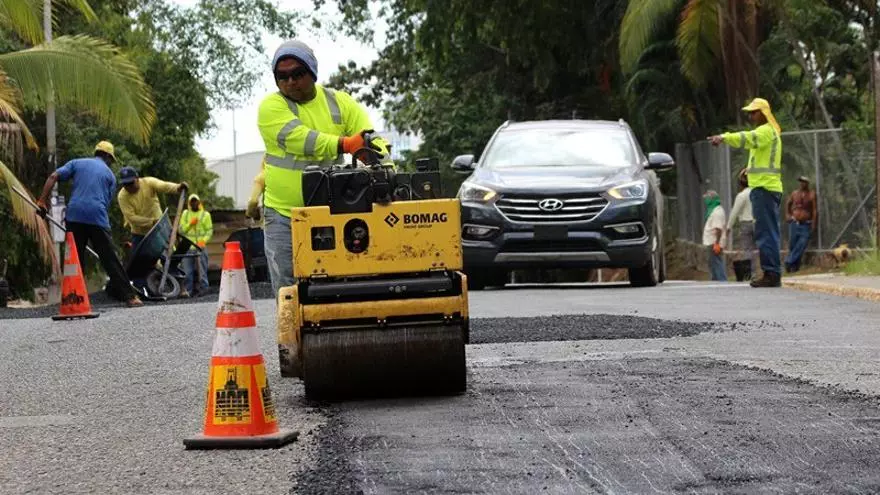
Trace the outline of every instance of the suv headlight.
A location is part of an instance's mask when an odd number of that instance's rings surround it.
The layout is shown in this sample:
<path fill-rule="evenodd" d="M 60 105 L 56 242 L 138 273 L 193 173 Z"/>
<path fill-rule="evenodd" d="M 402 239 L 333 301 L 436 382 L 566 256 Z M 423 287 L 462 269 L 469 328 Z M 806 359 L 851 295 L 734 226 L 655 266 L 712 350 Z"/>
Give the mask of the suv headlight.
<path fill-rule="evenodd" d="M 648 182 L 643 180 L 633 182 L 619 185 L 612 188 L 607 191 L 608 195 L 616 199 L 629 201 L 630 200 L 636 201 L 641 200 L 646 200 L 648 193 Z"/>
<path fill-rule="evenodd" d="M 467 181 L 461 184 L 457 197 L 463 202 L 472 202 L 485 203 L 493 199 L 497 195 L 496 192 L 488 188 Z"/>

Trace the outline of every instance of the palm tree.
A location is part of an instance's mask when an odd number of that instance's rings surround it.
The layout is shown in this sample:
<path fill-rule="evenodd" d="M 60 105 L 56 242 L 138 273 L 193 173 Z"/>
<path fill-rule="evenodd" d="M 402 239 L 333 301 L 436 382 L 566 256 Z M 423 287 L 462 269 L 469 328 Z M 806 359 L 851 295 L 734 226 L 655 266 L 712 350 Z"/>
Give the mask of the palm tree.
<path fill-rule="evenodd" d="M 673 14 L 678 16 L 676 43 L 682 73 L 691 85 L 698 90 L 705 89 L 720 71 L 723 75 L 730 111 L 740 107 L 746 98 L 753 97 L 758 88 L 758 71 L 757 48 L 759 44 L 757 0 L 630 0 L 621 25 L 619 45 L 622 69 L 629 74 L 635 70 L 641 55 L 655 40 L 658 31 Z"/>
<path fill-rule="evenodd" d="M 23 109 L 44 109 L 49 101 L 65 106 L 80 108 L 94 116 L 99 122 L 129 136 L 140 144 L 148 141 L 155 119 L 155 109 L 149 89 L 137 67 L 113 46 L 99 39 L 84 35 L 60 36 L 46 43 L 41 26 L 43 0 L 0 0 L 0 28 L 13 33 L 33 47 L 0 55 L 0 142 L 9 142 L 12 135 L 23 141 L 29 149 L 38 150 L 38 145 L 22 117 Z M 30 195 L 4 160 L 14 159 L 4 155 L 0 160 L 0 182 L 6 182 L 14 216 L 37 239 L 43 259 L 57 271 L 58 267 L 51 236 L 45 223 L 25 201 L 12 191 L 13 187 Z M 96 16 L 86 0 L 60 0 L 63 4 L 83 14 L 87 19 L 94 20 Z"/>

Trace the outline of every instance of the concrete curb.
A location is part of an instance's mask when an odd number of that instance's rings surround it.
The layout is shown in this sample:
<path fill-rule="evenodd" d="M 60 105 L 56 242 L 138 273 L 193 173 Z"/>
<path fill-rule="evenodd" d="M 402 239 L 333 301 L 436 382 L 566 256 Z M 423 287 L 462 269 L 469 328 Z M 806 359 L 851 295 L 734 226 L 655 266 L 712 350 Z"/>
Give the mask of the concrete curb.
<path fill-rule="evenodd" d="M 783 287 L 810 292 L 815 292 L 850 297 L 854 297 L 880 303 L 880 289 L 869 288 L 865 287 L 845 286 L 836 284 L 802 280 L 787 280 L 783 279 L 782 282 Z"/>

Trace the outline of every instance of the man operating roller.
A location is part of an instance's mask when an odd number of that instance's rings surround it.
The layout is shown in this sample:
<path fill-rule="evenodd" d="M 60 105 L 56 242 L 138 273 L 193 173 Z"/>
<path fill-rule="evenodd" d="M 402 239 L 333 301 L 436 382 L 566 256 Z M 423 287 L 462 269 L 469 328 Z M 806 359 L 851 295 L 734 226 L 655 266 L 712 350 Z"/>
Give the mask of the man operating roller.
<path fill-rule="evenodd" d="M 374 148 L 382 157 L 389 157 L 387 143 L 379 137 L 371 138 L 373 126 L 365 109 L 346 93 L 317 84 L 318 66 L 314 52 L 305 44 L 295 39 L 282 43 L 273 56 L 272 68 L 278 91 L 267 95 L 260 104 L 258 112 L 258 127 L 266 148 L 260 178 L 263 185 L 263 212 L 265 249 L 273 290 L 276 298 L 280 287 L 294 285 L 290 217 L 292 208 L 304 206 L 302 186 L 302 174 L 305 167 L 315 165 L 323 167 L 343 163 L 343 153 L 352 154 L 364 147 Z M 248 206 L 249 216 L 255 217 L 253 204 Z M 250 203 L 256 203 L 253 194 Z"/>

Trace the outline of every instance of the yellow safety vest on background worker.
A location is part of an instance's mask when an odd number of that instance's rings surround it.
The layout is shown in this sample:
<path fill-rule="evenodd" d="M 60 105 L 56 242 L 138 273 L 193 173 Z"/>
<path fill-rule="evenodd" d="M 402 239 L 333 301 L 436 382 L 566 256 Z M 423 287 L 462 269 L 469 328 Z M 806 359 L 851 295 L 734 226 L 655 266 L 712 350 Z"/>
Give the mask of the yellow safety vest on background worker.
<path fill-rule="evenodd" d="M 195 194 L 191 194 L 187 201 L 187 205 L 193 199 L 200 201 L 198 211 L 193 211 L 188 208 L 181 213 L 180 228 L 183 235 L 193 243 L 200 247 L 204 248 L 211 239 L 213 235 L 213 227 L 211 214 L 205 210 L 203 205 L 200 200 L 199 196 Z M 195 224 L 191 221 L 195 219 Z"/>
<path fill-rule="evenodd" d="M 263 204 L 290 218 L 292 208 L 304 206 L 302 187 L 302 172 L 306 166 L 316 165 L 324 167 L 342 163 L 342 156 L 338 152 L 338 137 L 343 136 L 352 136 L 364 130 L 373 128 L 366 110 L 347 93 L 326 88 L 316 83 L 316 97 L 307 103 L 297 103 L 285 97 L 279 92 L 270 94 L 261 102 L 258 112 L 258 125 L 266 150 L 263 163 L 265 184 Z"/>
<path fill-rule="evenodd" d="M 781 137 L 774 127 L 769 123 L 765 123 L 754 130 L 723 133 L 722 137 L 725 143 L 732 147 L 749 149 L 749 158 L 747 170 L 748 176 L 748 184 L 750 188 L 763 188 L 769 191 L 783 193 L 781 160 L 782 156 L 782 142 Z"/>

